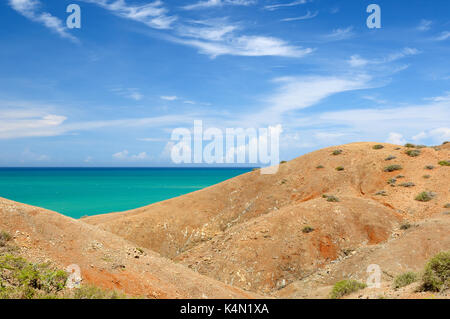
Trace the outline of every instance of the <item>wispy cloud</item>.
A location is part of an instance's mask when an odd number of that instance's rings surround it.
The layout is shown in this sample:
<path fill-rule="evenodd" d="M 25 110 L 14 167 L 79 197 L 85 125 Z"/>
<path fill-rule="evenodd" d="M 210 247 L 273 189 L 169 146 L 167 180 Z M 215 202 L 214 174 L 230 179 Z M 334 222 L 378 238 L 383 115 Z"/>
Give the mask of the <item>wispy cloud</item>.
<path fill-rule="evenodd" d="M 128 150 L 124 150 L 120 152 L 118 152 L 112 155 L 113 158 L 118 160 L 125 161 L 140 161 L 149 159 L 149 155 L 145 152 L 141 152 L 137 154 L 130 154 Z"/>
<path fill-rule="evenodd" d="M 281 21 L 289 22 L 292 21 L 306 20 L 311 19 L 317 16 L 318 15 L 318 11 L 312 13 L 309 11 L 307 11 L 307 13 L 305 15 L 297 17 L 289 18 L 282 19 Z"/>
<path fill-rule="evenodd" d="M 123 97 L 128 98 L 133 100 L 138 101 L 142 100 L 144 97 L 144 95 L 140 93 L 139 89 L 137 88 L 123 88 L 120 87 L 116 88 L 112 88 L 111 91 L 118 95 L 122 96 Z"/>
<path fill-rule="evenodd" d="M 440 35 L 435 38 L 435 40 L 439 41 L 443 41 L 449 39 L 450 37 L 450 31 L 445 31 L 440 34 Z"/>
<path fill-rule="evenodd" d="M 417 25 L 417 30 L 422 31 L 429 31 L 427 30 L 431 29 L 432 21 L 428 20 L 422 19 L 418 26 Z"/>
<path fill-rule="evenodd" d="M 160 99 L 168 101 L 174 101 L 178 99 L 178 97 L 176 96 L 160 96 Z"/>
<path fill-rule="evenodd" d="M 410 48 L 406 47 L 400 51 L 392 53 L 381 59 L 377 59 L 371 60 L 365 59 L 358 55 L 352 55 L 347 62 L 352 67 L 364 67 L 370 64 L 376 65 L 377 64 L 381 64 L 393 62 L 402 59 L 406 57 L 411 56 L 417 55 L 421 53 L 421 51 L 415 48 Z"/>
<path fill-rule="evenodd" d="M 183 6 L 183 9 L 187 10 L 204 9 L 209 8 L 220 7 L 228 5 L 241 6 L 247 6 L 252 5 L 256 3 L 256 0 L 207 0 L 205 1 L 200 1 L 189 5 Z"/>
<path fill-rule="evenodd" d="M 296 6 L 305 4 L 309 1 L 307 0 L 296 0 L 298 1 L 294 1 L 286 3 L 277 3 L 279 4 L 268 5 L 264 6 L 264 9 L 271 11 L 273 11 L 281 8 L 288 7 Z"/>
<path fill-rule="evenodd" d="M 324 36 L 324 38 L 330 41 L 336 41 L 348 39 L 352 37 L 354 35 L 353 28 L 354 27 L 350 26 L 346 28 L 339 28 L 335 29 L 330 33 Z"/>
<path fill-rule="evenodd" d="M 70 34 L 68 30 L 60 19 L 54 16 L 47 12 L 41 10 L 42 4 L 39 0 L 9 0 L 9 4 L 13 9 L 32 21 L 39 23 L 61 36 L 61 37 L 69 39 L 74 42 L 78 42 L 78 39 Z"/>
<path fill-rule="evenodd" d="M 143 23 L 150 27 L 157 29 L 169 29 L 177 19 L 177 17 L 168 15 L 168 9 L 165 8 L 162 1 L 158 0 L 153 2 L 141 5 L 130 5 L 125 2 L 125 0 L 82 0 L 82 1 L 94 4 L 104 8 L 121 17 Z"/>

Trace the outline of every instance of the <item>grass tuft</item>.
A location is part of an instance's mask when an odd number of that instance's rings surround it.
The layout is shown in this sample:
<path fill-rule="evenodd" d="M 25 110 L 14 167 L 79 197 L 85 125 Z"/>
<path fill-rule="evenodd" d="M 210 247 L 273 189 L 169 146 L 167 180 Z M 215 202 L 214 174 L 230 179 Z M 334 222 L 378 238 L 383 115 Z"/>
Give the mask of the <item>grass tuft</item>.
<path fill-rule="evenodd" d="M 391 172 L 395 171 L 400 170 L 403 168 L 401 167 L 403 166 L 395 164 L 397 165 L 390 165 L 384 168 L 384 172 Z"/>
<path fill-rule="evenodd" d="M 423 202 L 427 202 L 432 200 L 433 199 L 435 195 L 431 192 L 424 192 L 426 191 L 422 192 L 415 197 L 415 200 Z"/>
<path fill-rule="evenodd" d="M 334 299 L 338 299 L 344 296 L 365 288 L 367 287 L 367 285 L 363 283 L 359 282 L 355 280 L 344 280 L 337 282 L 334 286 L 330 294 L 330 298 Z"/>
<path fill-rule="evenodd" d="M 405 287 L 417 281 L 418 277 L 416 273 L 412 272 L 406 272 L 396 277 L 394 281 L 394 288 L 398 289 L 399 288 Z"/>

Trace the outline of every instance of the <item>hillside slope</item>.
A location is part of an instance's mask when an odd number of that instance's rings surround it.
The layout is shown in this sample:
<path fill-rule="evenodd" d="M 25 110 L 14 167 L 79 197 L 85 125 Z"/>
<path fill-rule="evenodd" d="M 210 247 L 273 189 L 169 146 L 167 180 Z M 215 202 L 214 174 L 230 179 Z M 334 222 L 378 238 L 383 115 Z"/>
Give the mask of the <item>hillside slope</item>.
<path fill-rule="evenodd" d="M 19 254 L 34 262 L 42 263 L 49 262 L 62 269 L 76 263 L 81 269 L 81 273 L 84 283 L 89 283 L 103 288 L 120 290 L 132 296 L 141 296 L 149 298 L 250 298 L 255 296 L 201 275 L 160 256 L 156 253 L 139 247 L 115 235 L 84 223 L 44 209 L 18 203 L 0 198 L 0 230 L 10 233 L 13 237 L 14 242 L 20 249 Z"/>
<path fill-rule="evenodd" d="M 279 173 L 272 175 L 261 175 L 257 170 L 202 190 L 176 198 L 131 211 L 90 217 L 83 220 L 142 246 L 154 250 L 203 274 L 244 289 L 264 293 L 272 293 L 289 284 L 307 277 L 319 269 L 346 256 L 347 252 L 383 244 L 406 221 L 417 222 L 442 213 L 444 205 L 450 202 L 448 182 L 450 175 L 449 167 L 437 163 L 450 158 L 450 145 L 446 144 L 436 148 L 408 148 L 390 144 L 382 144 L 383 148 L 373 149 L 375 143 L 355 143 L 324 149 L 307 154 L 280 166 Z M 425 191 L 432 195 L 432 200 L 425 202 L 415 200 L 416 195 Z M 398 164 L 402 169 L 387 172 L 385 167 Z M 324 194 L 338 198 L 338 202 L 329 201 Z M 310 232 L 305 231 L 307 226 L 314 229 Z"/>

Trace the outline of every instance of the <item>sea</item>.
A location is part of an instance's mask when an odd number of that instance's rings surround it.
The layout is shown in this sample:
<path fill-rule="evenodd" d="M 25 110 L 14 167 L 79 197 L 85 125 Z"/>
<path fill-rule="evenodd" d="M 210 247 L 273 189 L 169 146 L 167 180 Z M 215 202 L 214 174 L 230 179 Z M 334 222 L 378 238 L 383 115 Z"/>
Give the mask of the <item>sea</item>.
<path fill-rule="evenodd" d="M 140 207 L 202 189 L 250 171 L 250 168 L 0 168 L 0 196 L 15 201 L 52 210 L 73 218 L 123 211 Z"/>

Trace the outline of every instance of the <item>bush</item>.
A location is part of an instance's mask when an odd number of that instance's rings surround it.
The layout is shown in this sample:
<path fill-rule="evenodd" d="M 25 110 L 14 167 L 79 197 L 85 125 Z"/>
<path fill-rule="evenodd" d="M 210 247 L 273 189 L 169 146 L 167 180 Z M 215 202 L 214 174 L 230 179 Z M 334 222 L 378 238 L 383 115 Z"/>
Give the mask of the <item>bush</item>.
<path fill-rule="evenodd" d="M 405 223 L 401 225 L 400 228 L 402 230 L 406 230 L 412 227 L 413 226 L 409 223 Z"/>
<path fill-rule="evenodd" d="M 389 155 L 386 159 L 385 157 L 385 161 L 389 161 L 397 158 L 395 157 L 397 156 Z"/>
<path fill-rule="evenodd" d="M 398 289 L 409 285 L 416 281 L 417 281 L 417 274 L 413 272 L 406 272 L 396 277 L 394 281 L 394 288 Z"/>
<path fill-rule="evenodd" d="M 375 145 L 372 147 L 372 148 L 376 150 L 382 149 L 385 147 L 383 145 L 379 144 Z"/>
<path fill-rule="evenodd" d="M 392 165 L 388 166 L 384 168 L 384 172 L 391 172 L 399 170 L 403 169 L 402 168 L 402 166 L 400 165 Z"/>
<path fill-rule="evenodd" d="M 425 179 L 427 179 L 431 178 L 431 175 L 430 175 L 426 174 L 428 175 L 423 175 L 424 180 Z"/>
<path fill-rule="evenodd" d="M 303 233 L 309 233 L 315 230 L 313 229 L 315 228 L 313 228 L 309 226 L 305 226 L 302 230 Z"/>
<path fill-rule="evenodd" d="M 337 149 L 339 150 L 334 150 L 332 153 L 332 155 L 336 155 L 334 156 L 342 154 L 343 150 Z"/>
<path fill-rule="evenodd" d="M 450 251 L 442 252 L 433 257 L 426 265 L 424 274 L 422 279 L 423 281 L 423 289 L 426 291 L 434 291 L 438 292 L 450 288 Z"/>
<path fill-rule="evenodd" d="M 320 169 L 324 168 L 324 166 L 323 165 L 319 165 L 315 168 Z"/>
<path fill-rule="evenodd" d="M 444 166 L 450 166 L 450 161 L 446 160 L 448 161 L 443 160 L 445 161 L 441 161 L 440 160 L 439 165 Z"/>
<path fill-rule="evenodd" d="M 4 231 L 0 231 L 0 247 L 4 246 L 6 243 L 7 242 L 11 240 L 12 238 L 12 236 L 8 233 Z"/>
<path fill-rule="evenodd" d="M 88 285 L 89 286 L 83 286 L 75 290 L 74 295 L 74 299 L 123 299 L 127 297 L 123 294 L 119 292 L 113 291 L 108 291 L 101 289 L 97 287 Z"/>
<path fill-rule="evenodd" d="M 327 199 L 328 202 L 339 202 L 339 199 L 335 196 L 331 195 L 327 195 L 326 194 L 322 195 L 322 197 Z"/>
<path fill-rule="evenodd" d="M 343 171 L 344 169 L 344 167 L 340 166 L 336 167 L 336 170 L 339 171 Z"/>
<path fill-rule="evenodd" d="M 429 192 L 422 192 L 416 196 L 415 199 L 415 200 L 423 202 L 427 202 L 431 200 L 432 200 L 435 195 L 433 193 Z"/>
<path fill-rule="evenodd" d="M 389 180 L 388 178 L 387 184 L 392 185 L 394 185 L 396 183 L 397 179 L 395 178 L 390 178 Z"/>
<path fill-rule="evenodd" d="M 409 188 L 409 187 L 413 187 L 416 185 L 412 182 L 407 182 L 399 184 L 399 186 Z"/>
<path fill-rule="evenodd" d="M 450 208 L 450 203 L 448 203 L 444 205 L 444 208 Z"/>
<path fill-rule="evenodd" d="M 344 280 L 336 283 L 333 288 L 331 292 L 330 297 L 333 299 L 337 299 L 362 289 L 366 288 L 367 286 L 366 284 L 359 282 L 355 280 Z"/>
<path fill-rule="evenodd" d="M 429 170 L 433 170 L 434 168 L 434 166 L 432 165 L 427 165 L 426 164 L 425 169 Z"/>
<path fill-rule="evenodd" d="M 417 149 L 413 150 L 409 150 L 405 151 L 405 155 L 406 154 L 411 157 L 416 157 L 420 155 L 421 153 L 421 151 Z"/>
<path fill-rule="evenodd" d="M 280 161 L 280 164 L 284 164 L 288 162 L 286 161 L 282 160 L 284 161 Z"/>
<path fill-rule="evenodd" d="M 408 143 L 404 145 L 405 147 L 410 148 L 415 148 L 416 146 L 416 145 L 409 143 Z"/>
<path fill-rule="evenodd" d="M 376 191 L 375 195 L 380 196 L 387 196 L 387 194 L 385 190 L 382 190 L 377 192 Z"/>

